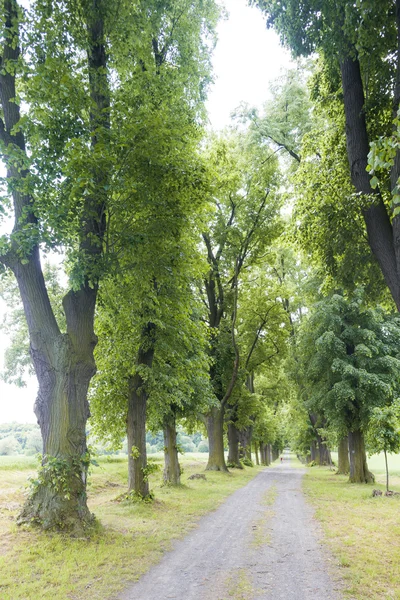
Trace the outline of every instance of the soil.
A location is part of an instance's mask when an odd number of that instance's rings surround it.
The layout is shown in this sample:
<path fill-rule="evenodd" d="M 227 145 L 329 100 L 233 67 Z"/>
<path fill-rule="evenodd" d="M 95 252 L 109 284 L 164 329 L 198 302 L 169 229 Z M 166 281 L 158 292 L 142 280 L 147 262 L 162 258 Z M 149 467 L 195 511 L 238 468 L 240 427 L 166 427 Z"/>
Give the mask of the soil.
<path fill-rule="evenodd" d="M 320 531 L 313 517 L 312 508 L 306 503 L 301 490 L 301 480 L 305 469 L 291 468 L 289 459 L 285 456 L 283 461 L 261 472 L 245 487 L 232 494 L 225 503 L 214 512 L 201 519 L 197 528 L 184 539 L 175 544 L 174 550 L 166 554 L 158 565 L 154 567 L 136 583 L 119 596 L 119 600 L 269 600 L 338 600 L 342 597 L 338 580 L 331 575 L 337 570 L 336 564 L 322 544 Z"/>

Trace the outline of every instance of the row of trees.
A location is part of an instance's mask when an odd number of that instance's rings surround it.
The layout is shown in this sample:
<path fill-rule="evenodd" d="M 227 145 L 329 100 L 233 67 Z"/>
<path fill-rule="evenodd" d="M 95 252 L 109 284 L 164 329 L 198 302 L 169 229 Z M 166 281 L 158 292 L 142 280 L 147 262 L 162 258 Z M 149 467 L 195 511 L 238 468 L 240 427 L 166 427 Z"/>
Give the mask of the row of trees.
<path fill-rule="evenodd" d="M 339 446 L 339 471 L 350 472 L 350 481 L 367 482 L 373 478 L 366 465 L 364 437 L 372 451 L 399 451 L 398 397 L 399 389 L 398 317 L 394 309 L 399 310 L 398 228 L 399 224 L 398 196 L 399 162 L 398 126 L 400 56 L 399 51 L 400 3 L 392 0 L 360 3 L 322 2 L 316 7 L 310 2 L 254 0 L 267 17 L 267 26 L 275 28 L 296 57 L 317 55 L 309 83 L 313 119 L 307 121 L 300 151 L 287 144 L 287 132 L 276 141 L 288 150 L 296 162 L 297 170 L 293 178 L 295 203 L 294 216 L 295 235 L 308 255 L 308 261 L 317 271 L 318 286 L 304 303 L 310 313 L 293 330 L 290 371 L 296 398 L 291 410 L 302 416 L 303 427 L 294 434 L 298 443 L 312 447 L 312 458 L 321 461 L 330 460 L 323 447 L 335 444 Z M 256 123 L 276 139 L 276 133 L 265 119 Z"/>
<path fill-rule="evenodd" d="M 201 145 L 204 134 L 204 98 L 211 78 L 210 57 L 219 10 L 212 0 L 192 0 L 121 2 L 114 8 L 104 0 L 36 0 L 27 11 L 15 0 L 5 0 L 2 5 L 2 68 L 0 75 L 1 118 L 0 127 L 1 153 L 7 168 L 3 209 L 5 219 L 13 219 L 12 231 L 1 239 L 1 262 L 17 283 L 26 322 L 25 330 L 20 324 L 18 302 L 10 328 L 16 337 L 6 365 L 8 376 L 21 378 L 28 362 L 26 348 L 40 384 L 35 409 L 43 440 L 43 462 L 34 490 L 20 515 L 20 522 L 75 529 L 87 526 L 93 520 L 86 505 L 86 481 L 89 462 L 86 433 L 90 398 L 91 427 L 97 437 L 117 447 L 127 434 L 129 463 L 129 489 L 138 497 L 148 496 L 146 430 L 164 430 L 165 481 L 179 483 L 180 470 L 177 457 L 176 422 L 180 419 L 190 431 L 205 425 L 210 445 L 208 469 L 227 470 L 224 454 L 224 425 L 230 420 L 230 462 L 239 467 L 239 434 L 245 430 L 241 446 L 248 451 L 252 433 L 259 444 L 263 462 L 271 459 L 266 447 L 279 439 L 278 406 L 265 402 L 287 338 L 287 315 L 277 295 L 279 284 L 273 271 L 277 256 L 272 247 L 282 230 L 279 164 L 271 146 L 260 142 L 249 133 L 236 131 L 212 137 Z M 65 276 L 58 277 L 55 268 L 41 268 L 44 253 L 62 251 Z M 265 376 L 265 392 L 254 393 L 254 374 L 266 364 L 272 374 Z M 6 279 L 5 294 L 13 297 L 13 285 Z"/>
<path fill-rule="evenodd" d="M 181 422 L 189 432 L 203 427 L 209 442 L 208 470 L 227 471 L 224 448 L 227 433 L 230 466 L 240 467 L 251 459 L 251 444 L 265 465 L 287 441 L 287 431 L 296 445 L 311 445 L 320 462 L 330 461 L 328 447 L 349 440 L 351 481 L 370 481 L 365 456 L 364 434 L 373 430 L 373 423 L 395 423 L 394 409 L 399 387 L 398 320 L 392 309 L 399 306 L 396 229 L 398 221 L 397 23 L 392 2 L 323 4 L 317 12 L 312 4 L 261 0 L 257 3 L 297 55 L 319 53 L 306 88 L 303 75 L 292 73 L 275 86 L 262 114 L 246 106 L 237 110 L 235 126 L 220 134 L 204 135 L 204 100 L 211 77 L 210 58 L 219 11 L 213 0 L 141 0 L 134 5 L 124 0 L 113 8 L 104 0 L 37 0 L 26 13 L 16 0 L 3 0 L 0 142 L 7 170 L 4 214 L 14 217 L 13 231 L 2 238 L 0 260 L 17 281 L 27 327 L 10 325 L 16 336 L 7 372 L 19 376 L 27 363 L 26 344 L 40 385 L 35 407 L 43 439 L 43 463 L 35 488 L 19 520 L 51 527 L 83 528 L 93 520 L 86 505 L 86 481 L 89 458 L 86 435 L 90 399 L 91 427 L 96 437 L 118 448 L 127 435 L 129 491 L 142 498 L 149 494 L 145 431 L 164 431 L 165 482 L 176 484 L 180 481 L 176 424 Z M 57 279 L 54 269 L 42 270 L 41 254 L 62 251 L 65 277 Z M 285 218 L 284 201 L 294 207 L 294 219 Z M 302 259 L 293 241 L 304 249 Z M 14 294 L 9 281 L 5 293 Z"/>

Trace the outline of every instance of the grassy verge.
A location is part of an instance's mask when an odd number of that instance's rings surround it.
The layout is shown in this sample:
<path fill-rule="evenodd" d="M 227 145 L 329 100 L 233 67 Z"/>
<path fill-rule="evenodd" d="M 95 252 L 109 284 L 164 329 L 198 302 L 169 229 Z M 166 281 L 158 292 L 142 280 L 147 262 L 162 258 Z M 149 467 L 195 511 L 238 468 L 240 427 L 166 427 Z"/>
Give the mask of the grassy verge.
<path fill-rule="evenodd" d="M 61 600 L 104 600 L 111 597 L 150 568 L 172 544 L 173 540 L 181 537 L 194 527 L 200 517 L 215 508 L 230 494 L 253 478 L 263 467 L 235 470 L 228 474 L 207 472 L 207 480 L 188 481 L 188 476 L 205 468 L 204 455 L 185 455 L 182 461 L 184 472 L 182 479 L 184 485 L 176 489 L 160 486 L 160 474 L 153 476 L 150 482 L 156 498 L 152 504 L 128 504 L 114 501 L 127 488 L 127 460 L 122 458 L 101 461 L 98 467 L 93 469 L 89 491 L 89 505 L 99 521 L 97 529 L 89 538 L 80 539 L 17 528 L 15 520 L 24 499 L 23 493 L 27 478 L 33 468 L 32 460 L 17 459 L 0 462 L 0 600 L 54 599 Z M 156 460 L 163 462 L 160 455 Z"/>
<path fill-rule="evenodd" d="M 328 469 L 315 467 L 308 469 L 303 481 L 304 491 L 316 509 L 316 516 L 321 521 L 328 542 L 341 567 L 341 572 L 346 588 L 344 592 L 345 597 L 361 600 L 400 600 L 400 523 L 399 519 L 400 503 L 400 496 L 386 497 L 372 497 L 372 488 L 384 489 L 383 484 L 385 480 L 384 469 L 381 458 L 377 457 L 369 462 L 370 467 L 377 476 L 377 483 L 372 486 L 349 484 L 347 476 L 338 476 Z M 400 491 L 400 479 L 396 474 L 391 480 L 391 490 Z"/>

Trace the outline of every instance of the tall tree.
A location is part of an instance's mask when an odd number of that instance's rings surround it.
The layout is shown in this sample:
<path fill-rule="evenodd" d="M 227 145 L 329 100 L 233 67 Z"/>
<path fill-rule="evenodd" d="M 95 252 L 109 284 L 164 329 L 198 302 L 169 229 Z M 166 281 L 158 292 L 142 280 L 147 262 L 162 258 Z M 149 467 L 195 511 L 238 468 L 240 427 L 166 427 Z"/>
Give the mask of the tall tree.
<path fill-rule="evenodd" d="M 342 90 L 347 156 L 349 168 L 348 175 L 358 195 L 358 213 L 363 217 L 367 231 L 369 245 L 378 263 L 396 306 L 400 311 L 400 290 L 398 241 L 399 237 L 400 217 L 396 210 L 397 184 L 400 172 L 400 155 L 397 148 L 391 161 L 391 172 L 386 186 L 378 187 L 367 171 L 370 142 L 380 136 L 388 136 L 393 128 L 392 116 L 398 112 L 400 96 L 400 1 L 384 0 L 349 4 L 343 0 L 334 3 L 326 1 L 317 6 L 310 0 L 303 2 L 300 7 L 296 1 L 254 0 L 255 4 L 267 13 L 267 24 L 276 28 L 284 41 L 296 55 L 308 55 L 316 51 L 323 55 L 331 83 L 331 91 L 336 93 L 340 85 Z"/>
<path fill-rule="evenodd" d="M 397 355 L 400 332 L 398 318 L 386 315 L 382 311 L 364 308 L 362 300 L 362 293 L 359 289 L 354 297 L 348 300 L 338 293 L 317 304 L 309 318 L 303 323 L 299 343 L 301 360 L 303 364 L 304 400 L 308 410 L 324 416 L 330 426 L 342 435 L 344 430 L 348 432 L 350 456 L 350 482 L 368 482 L 372 480 L 366 461 L 364 437 L 374 408 L 390 404 L 397 393 L 399 382 L 399 362 Z"/>
<path fill-rule="evenodd" d="M 281 230 L 278 216 L 279 198 L 276 189 L 278 183 L 276 158 L 267 146 L 253 142 L 248 135 L 231 132 L 226 132 L 219 137 L 215 137 L 206 150 L 209 169 L 213 177 L 212 198 L 211 202 L 214 212 L 209 229 L 203 233 L 204 249 L 208 260 L 209 270 L 203 285 L 203 300 L 205 305 L 211 340 L 210 356 L 211 360 L 210 376 L 216 401 L 205 417 L 209 441 L 209 457 L 207 470 L 226 470 L 223 435 L 225 409 L 235 386 L 239 370 L 240 358 L 236 332 L 238 325 L 238 299 L 244 271 L 256 263 L 264 251 Z"/>
<path fill-rule="evenodd" d="M 143 2 L 148 18 L 139 22 L 137 34 L 143 29 L 140 47 L 131 35 L 128 41 L 128 53 L 133 52 L 133 62 L 124 61 L 118 100 L 124 106 L 134 95 L 137 111 L 125 129 L 121 154 L 119 178 L 121 191 L 110 216 L 109 242 L 116 258 L 114 271 L 108 280 L 100 317 L 105 322 L 114 346 L 107 357 L 98 356 L 105 370 L 119 359 L 120 365 L 113 368 L 119 376 L 101 375 L 110 394 L 113 389 L 118 400 L 113 408 L 96 402 L 96 421 L 102 422 L 102 410 L 108 415 L 115 413 L 121 414 L 121 421 L 110 426 L 119 430 L 127 423 L 130 490 L 143 497 L 149 493 L 148 484 L 143 475 L 146 469 L 146 416 L 153 372 L 160 374 L 160 361 L 167 367 L 167 351 L 171 353 L 170 366 L 172 370 L 177 364 L 174 353 L 184 362 L 186 347 L 182 342 L 182 353 L 176 353 L 174 346 L 180 342 L 171 333 L 173 323 L 182 334 L 196 322 L 191 319 L 191 284 L 198 274 L 194 241 L 204 201 L 204 169 L 197 155 L 204 109 L 205 90 L 210 77 L 209 43 L 213 42 L 213 33 L 218 11 L 214 2 L 181 0 L 175 3 Z M 111 332 L 113 318 L 122 325 Z M 120 301 L 116 304 L 112 296 L 118 288 Z M 126 48 L 123 44 L 120 52 L 127 54 Z"/>
<path fill-rule="evenodd" d="M 92 520 L 86 504 L 86 477 L 88 462 L 85 428 L 89 414 L 87 390 L 95 369 L 93 351 L 96 341 L 93 324 L 105 230 L 111 154 L 105 151 L 110 141 L 110 93 L 108 55 L 106 39 L 109 24 L 107 6 L 102 0 L 72 4 L 68 2 L 36 2 L 24 25 L 24 35 L 28 36 L 29 46 L 20 38 L 20 24 L 25 15 L 16 0 L 5 0 L 2 5 L 2 68 L 0 76 L 0 97 L 2 112 L 0 124 L 1 153 L 7 168 L 7 181 L 14 220 L 12 233 L 2 238 L 1 262 L 14 273 L 19 287 L 29 332 L 31 356 L 39 384 L 35 410 L 43 437 L 43 466 L 35 488 L 20 516 L 20 521 L 35 522 L 45 527 L 80 528 Z M 61 330 L 51 306 L 42 271 L 39 248 L 46 243 L 50 246 L 61 243 L 74 252 L 70 289 L 63 300 L 66 323 L 65 333 Z M 28 104 L 28 115 L 21 118 L 20 103 L 23 98 Z"/>

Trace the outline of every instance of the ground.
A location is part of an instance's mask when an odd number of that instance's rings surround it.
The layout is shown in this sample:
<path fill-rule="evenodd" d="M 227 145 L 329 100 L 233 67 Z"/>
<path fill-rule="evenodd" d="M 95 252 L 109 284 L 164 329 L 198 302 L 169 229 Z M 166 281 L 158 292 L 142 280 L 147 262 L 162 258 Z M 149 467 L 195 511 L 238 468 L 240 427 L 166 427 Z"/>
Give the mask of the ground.
<path fill-rule="evenodd" d="M 230 496 L 227 501 L 214 512 L 201 519 L 197 528 L 183 540 L 176 543 L 174 549 L 166 554 L 158 565 L 154 567 L 135 584 L 118 597 L 119 600 L 148 600 L 154 598 L 158 600 L 262 600 L 266 599 L 283 600 L 339 600 L 341 584 L 333 575 L 336 570 L 334 562 L 322 545 L 321 534 L 315 521 L 311 507 L 305 502 L 301 489 L 301 481 L 304 470 L 291 465 L 289 456 L 285 455 L 274 467 L 261 472 L 247 485 Z"/>

